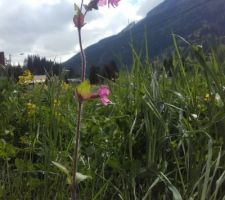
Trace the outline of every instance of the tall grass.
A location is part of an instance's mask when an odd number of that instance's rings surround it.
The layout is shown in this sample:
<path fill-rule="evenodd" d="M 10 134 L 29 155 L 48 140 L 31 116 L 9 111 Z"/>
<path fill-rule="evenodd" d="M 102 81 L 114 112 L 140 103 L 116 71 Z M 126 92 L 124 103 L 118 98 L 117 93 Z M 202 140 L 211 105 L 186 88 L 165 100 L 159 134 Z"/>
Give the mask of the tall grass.
<path fill-rule="evenodd" d="M 180 200 L 225 200 L 225 160 L 224 137 L 225 123 L 224 88 L 225 84 L 224 61 L 217 58 L 217 53 L 204 54 L 202 50 L 195 46 L 190 46 L 191 55 L 184 60 L 179 49 L 175 44 L 175 51 L 171 64 L 171 77 L 166 71 L 161 61 L 151 62 L 147 59 L 143 65 L 137 52 L 133 49 L 133 57 L 134 63 L 130 72 L 122 71 L 119 78 L 116 82 L 109 82 L 113 104 L 103 108 L 98 101 L 86 102 L 83 116 L 83 123 L 81 129 L 81 152 L 79 166 L 79 171 L 91 177 L 91 178 L 79 184 L 78 195 L 80 200 L 167 200 L 171 199 Z M 0 181 L 0 199 L 22 199 L 69 199 L 71 194 L 68 190 L 66 177 L 53 165 L 52 160 L 61 163 L 66 167 L 70 167 L 73 145 L 74 115 L 76 108 L 72 94 L 73 86 L 66 86 L 56 77 L 52 77 L 45 85 L 23 86 L 2 80 L 0 86 L 1 96 L 0 109 L 0 166 L 1 170 Z M 28 103 L 35 105 L 29 107 Z"/>

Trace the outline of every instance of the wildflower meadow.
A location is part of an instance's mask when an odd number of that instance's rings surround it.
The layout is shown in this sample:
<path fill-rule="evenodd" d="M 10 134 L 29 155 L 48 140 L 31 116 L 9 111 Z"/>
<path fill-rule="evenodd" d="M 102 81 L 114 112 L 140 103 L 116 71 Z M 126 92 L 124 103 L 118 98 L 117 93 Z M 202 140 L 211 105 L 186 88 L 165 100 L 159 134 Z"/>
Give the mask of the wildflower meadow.
<path fill-rule="evenodd" d="M 65 83 L 63 73 L 59 76 L 49 76 L 45 82 L 36 84 L 32 83 L 33 75 L 29 70 L 24 70 L 18 81 L 6 77 L 0 78 L 0 199 L 7 200 L 108 200 L 225 200 L 225 69 L 224 48 L 214 47 L 207 51 L 200 46 L 189 43 L 181 38 L 173 35 L 174 46 L 168 71 L 162 58 L 151 60 L 147 57 L 143 60 L 137 51 L 131 46 L 133 63 L 129 71 L 122 62 L 120 66 L 119 78 L 114 81 L 106 79 L 101 84 L 91 85 L 86 76 L 86 62 L 85 53 L 82 46 L 82 27 L 86 25 L 85 17 L 90 12 L 95 12 L 103 6 L 110 6 L 115 8 L 120 5 L 120 0 L 92 0 L 86 5 L 82 1 L 80 5 L 75 4 L 75 13 L 73 22 L 78 34 L 81 57 L 81 75 L 79 83 Z M 184 62 L 183 55 L 183 50 L 178 47 L 177 39 L 186 44 L 188 53 Z"/>

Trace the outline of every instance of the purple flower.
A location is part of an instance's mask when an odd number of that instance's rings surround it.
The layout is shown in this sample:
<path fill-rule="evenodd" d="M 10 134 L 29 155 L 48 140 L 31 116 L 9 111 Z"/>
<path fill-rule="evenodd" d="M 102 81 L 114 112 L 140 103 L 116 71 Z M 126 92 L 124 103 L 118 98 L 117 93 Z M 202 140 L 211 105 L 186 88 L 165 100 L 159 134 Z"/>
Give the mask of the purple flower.
<path fill-rule="evenodd" d="M 105 105 L 105 106 L 109 104 L 110 103 L 112 102 L 108 99 L 108 97 L 110 93 L 110 92 L 107 86 L 103 85 L 102 84 L 98 90 L 98 94 L 103 105 Z"/>
<path fill-rule="evenodd" d="M 98 5 L 101 6 L 105 6 L 107 3 L 109 7 L 110 5 L 110 4 L 114 7 L 118 6 L 118 2 L 121 0 L 98 0 Z"/>

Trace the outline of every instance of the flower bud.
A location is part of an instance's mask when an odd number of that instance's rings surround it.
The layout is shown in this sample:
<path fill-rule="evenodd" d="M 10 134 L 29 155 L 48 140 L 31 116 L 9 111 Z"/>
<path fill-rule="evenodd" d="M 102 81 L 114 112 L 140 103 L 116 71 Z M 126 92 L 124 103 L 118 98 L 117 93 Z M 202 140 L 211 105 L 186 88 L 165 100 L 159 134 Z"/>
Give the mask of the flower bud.
<path fill-rule="evenodd" d="M 84 16 L 81 12 L 77 12 L 79 13 L 75 15 L 74 16 L 73 20 L 75 27 L 80 28 L 81 28 L 85 25 L 84 20 Z"/>

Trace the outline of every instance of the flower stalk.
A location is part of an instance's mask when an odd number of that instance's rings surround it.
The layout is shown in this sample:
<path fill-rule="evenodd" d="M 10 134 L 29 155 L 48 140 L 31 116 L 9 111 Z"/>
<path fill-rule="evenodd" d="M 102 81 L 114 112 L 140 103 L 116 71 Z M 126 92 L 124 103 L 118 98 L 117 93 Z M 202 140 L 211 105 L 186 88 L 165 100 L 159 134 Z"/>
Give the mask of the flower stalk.
<path fill-rule="evenodd" d="M 81 75 L 81 82 L 82 82 L 86 79 L 85 74 L 86 76 L 86 59 L 82 44 L 81 32 L 81 28 L 78 28 L 78 32 L 79 44 L 80 47 L 81 61 L 82 70 Z"/>
<path fill-rule="evenodd" d="M 70 187 L 72 200 L 76 200 L 78 199 L 76 189 L 77 191 L 77 180 L 76 175 L 78 170 L 79 154 L 80 136 L 81 120 L 83 104 L 84 100 L 99 98 L 100 98 L 102 104 L 106 106 L 107 105 L 112 102 L 108 99 L 108 96 L 110 92 L 107 86 L 102 86 L 99 88 L 97 93 L 91 93 L 90 88 L 91 87 L 88 81 L 86 81 L 86 58 L 84 50 L 82 44 L 81 30 L 84 25 L 85 25 L 84 20 L 85 17 L 88 11 L 90 11 L 93 9 L 98 9 L 98 5 L 102 6 L 107 4 L 107 2 L 109 6 L 110 4 L 114 7 L 118 5 L 119 0 L 90 0 L 89 4 L 88 5 L 84 5 L 82 0 L 81 0 L 81 4 L 80 7 L 75 4 L 74 5 L 76 14 L 74 16 L 73 20 L 74 24 L 78 31 L 78 36 L 80 49 L 81 59 L 81 84 L 77 86 L 76 93 L 75 91 L 75 96 L 78 100 L 77 121 L 76 125 L 75 138 L 73 157 L 72 175 L 72 179 Z M 82 12 L 83 7 L 85 10 L 84 15 Z"/>
<path fill-rule="evenodd" d="M 77 186 L 76 175 L 78 167 L 79 154 L 80 138 L 80 133 L 81 117 L 82 113 L 83 101 L 80 101 L 79 99 L 78 103 L 77 120 L 76 132 L 75 139 L 75 144 L 73 158 L 72 177 L 71 191 L 72 195 L 72 200 L 76 200 L 77 198 L 77 191 L 76 193 Z M 77 26 L 79 43 L 80 48 L 81 60 L 81 82 L 85 81 L 86 61 L 85 55 L 82 44 L 81 29 L 83 25 L 84 21 L 83 14 L 81 18 L 79 15 L 79 20 L 82 20 L 82 23 L 79 22 L 79 26 Z M 83 0 L 82 0 L 81 5 L 81 9 L 83 5 Z M 80 14 L 81 16 L 81 11 Z"/>
<path fill-rule="evenodd" d="M 82 106 L 82 102 L 79 101 L 78 106 L 77 119 L 77 123 L 75 139 L 75 145 L 73 157 L 73 161 L 72 176 L 71 192 L 72 194 L 72 200 L 76 200 L 76 191 L 77 185 L 76 176 L 78 165 L 79 150 L 80 136 L 80 128 L 81 120 Z"/>

